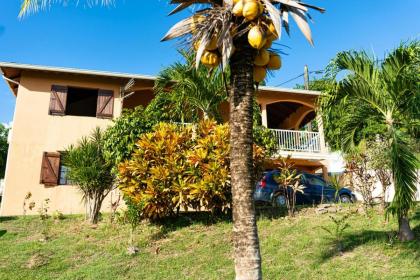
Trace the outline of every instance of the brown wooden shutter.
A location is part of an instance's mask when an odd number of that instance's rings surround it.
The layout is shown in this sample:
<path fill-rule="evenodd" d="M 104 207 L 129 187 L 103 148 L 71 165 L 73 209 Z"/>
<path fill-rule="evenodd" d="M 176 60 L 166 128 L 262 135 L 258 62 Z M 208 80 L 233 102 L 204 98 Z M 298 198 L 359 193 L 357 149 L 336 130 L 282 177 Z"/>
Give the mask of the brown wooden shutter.
<path fill-rule="evenodd" d="M 40 182 L 46 186 L 54 186 L 58 185 L 59 179 L 60 157 L 60 153 L 55 152 L 53 153 L 48 152 L 44 152 L 42 161 L 41 178 Z"/>
<path fill-rule="evenodd" d="M 51 91 L 50 103 L 49 110 L 49 114 L 52 115 L 65 115 L 66 104 L 67 98 L 67 93 L 68 89 L 67 86 L 65 86 L 53 85 Z"/>
<path fill-rule="evenodd" d="M 101 89 L 98 91 L 97 112 L 97 117 L 104 118 L 113 118 L 114 95 L 112 90 L 105 90 Z"/>

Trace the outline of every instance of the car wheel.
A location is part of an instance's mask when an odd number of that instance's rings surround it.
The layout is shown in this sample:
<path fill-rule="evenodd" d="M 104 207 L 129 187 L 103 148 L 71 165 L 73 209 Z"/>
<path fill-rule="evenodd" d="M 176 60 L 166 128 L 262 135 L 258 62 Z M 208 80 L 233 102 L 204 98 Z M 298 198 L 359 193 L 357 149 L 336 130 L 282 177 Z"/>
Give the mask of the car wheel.
<path fill-rule="evenodd" d="M 284 195 L 280 195 L 274 198 L 273 199 L 273 205 L 279 207 L 285 207 L 286 205 L 286 197 Z"/>
<path fill-rule="evenodd" d="M 352 203 L 351 197 L 349 195 L 343 194 L 345 195 L 340 195 L 340 202 L 343 203 Z"/>

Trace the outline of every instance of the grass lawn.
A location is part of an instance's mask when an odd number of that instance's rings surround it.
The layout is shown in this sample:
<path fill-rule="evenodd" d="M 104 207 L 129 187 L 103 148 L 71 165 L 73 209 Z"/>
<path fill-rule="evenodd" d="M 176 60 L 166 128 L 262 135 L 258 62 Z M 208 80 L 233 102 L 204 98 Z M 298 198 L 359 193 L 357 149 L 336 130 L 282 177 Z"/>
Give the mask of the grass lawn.
<path fill-rule="evenodd" d="M 159 225 L 141 224 L 135 237 L 141 252 L 135 256 L 129 256 L 126 251 L 129 234 L 129 225 L 111 225 L 105 217 L 96 230 L 84 223 L 82 216 L 70 216 L 60 221 L 52 222 L 49 230 L 51 238 L 48 242 L 40 242 L 42 227 L 38 217 L 15 218 L 0 218 L 0 230 L 8 231 L 0 238 L 0 279 L 102 279 L 234 279 L 232 252 L 231 220 L 227 219 L 212 223 L 202 214 L 194 214 L 167 221 Z M 348 220 L 350 227 L 344 232 L 344 254 L 337 254 L 332 238 L 321 226 L 334 228 L 328 214 L 317 215 L 313 208 L 302 209 L 297 217 L 290 219 L 277 216 L 268 217 L 267 213 L 260 216 L 258 223 L 263 261 L 263 271 L 264 279 L 420 279 L 420 204 L 412 214 L 412 226 L 416 233 L 417 241 L 402 244 L 392 238 L 396 225 L 393 220 L 386 224 L 383 214 L 374 211 L 369 218 L 363 214 L 352 214 Z M 357 206 L 351 206 L 334 215 L 341 216 L 346 212 L 355 210 Z"/>

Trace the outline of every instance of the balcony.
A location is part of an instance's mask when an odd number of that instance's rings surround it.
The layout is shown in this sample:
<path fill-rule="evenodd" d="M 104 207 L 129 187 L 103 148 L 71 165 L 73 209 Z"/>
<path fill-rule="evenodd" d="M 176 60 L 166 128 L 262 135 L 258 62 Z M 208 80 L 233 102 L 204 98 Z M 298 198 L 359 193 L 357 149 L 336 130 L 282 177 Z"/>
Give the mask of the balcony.
<path fill-rule="evenodd" d="M 276 139 L 277 144 L 277 148 L 279 152 L 292 152 L 321 153 L 321 148 L 320 133 L 318 132 L 301 131 L 293 130 L 270 129 L 274 135 Z"/>

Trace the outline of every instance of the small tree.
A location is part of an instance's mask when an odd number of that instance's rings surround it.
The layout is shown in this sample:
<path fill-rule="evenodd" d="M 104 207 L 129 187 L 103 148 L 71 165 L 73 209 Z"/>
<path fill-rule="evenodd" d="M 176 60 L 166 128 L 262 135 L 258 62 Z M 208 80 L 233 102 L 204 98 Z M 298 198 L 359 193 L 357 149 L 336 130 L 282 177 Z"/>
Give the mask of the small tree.
<path fill-rule="evenodd" d="M 345 155 L 346 165 L 346 172 L 350 174 L 350 182 L 353 188 L 357 191 L 362 195 L 363 203 L 365 210 L 373 206 L 374 200 L 373 193 L 375 180 L 375 176 L 370 173 L 369 170 L 368 163 L 370 162 L 370 158 L 366 152 L 366 142 L 362 141 L 354 150 Z"/>
<path fill-rule="evenodd" d="M 301 174 L 298 174 L 296 169 L 294 167 L 294 163 L 290 161 L 290 156 L 286 158 L 280 158 L 276 164 L 277 169 L 280 171 L 279 175 L 274 177 L 274 179 L 280 186 L 280 191 L 274 194 L 275 198 L 283 194 L 286 199 L 286 204 L 288 211 L 289 216 L 294 216 L 295 210 L 296 200 L 296 196 L 297 192 L 303 192 L 303 187 L 300 183 Z"/>
<path fill-rule="evenodd" d="M 69 180 L 77 185 L 83 194 L 83 198 L 88 208 L 88 219 L 93 224 L 97 223 L 103 200 L 112 189 L 113 187 L 113 177 L 111 174 L 112 164 L 105 160 L 103 146 L 103 132 L 97 127 L 89 138 L 83 137 L 76 146 L 70 146 L 64 154 L 64 165 L 68 167 L 69 170 L 67 176 Z"/>
<path fill-rule="evenodd" d="M 389 154 L 389 146 L 386 141 L 378 137 L 377 141 L 372 141 L 368 143 L 368 147 L 369 147 L 367 151 L 370 158 L 368 166 L 370 170 L 371 168 L 375 173 L 376 177 L 381 184 L 382 190 L 381 203 L 384 210 L 386 207 L 386 193 L 391 183 L 392 176 L 391 165 Z"/>

